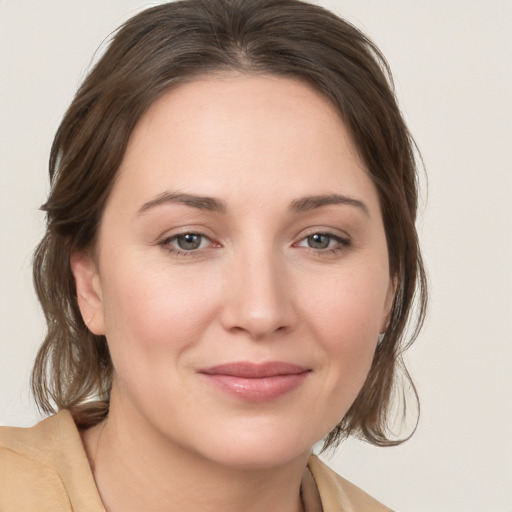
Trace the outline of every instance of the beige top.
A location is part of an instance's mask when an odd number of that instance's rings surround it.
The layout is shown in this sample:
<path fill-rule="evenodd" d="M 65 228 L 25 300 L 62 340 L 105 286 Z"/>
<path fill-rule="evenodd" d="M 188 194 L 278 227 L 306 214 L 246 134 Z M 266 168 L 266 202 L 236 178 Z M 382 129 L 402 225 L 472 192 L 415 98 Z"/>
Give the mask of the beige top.
<path fill-rule="evenodd" d="M 97 490 L 79 432 L 69 411 L 63 410 L 54 416 L 47 418 L 31 428 L 0 427 L 0 512 L 105 512 Z M 306 512 L 392 512 L 352 484 L 336 474 L 316 457 L 311 455 L 302 482 L 302 490 Z"/>

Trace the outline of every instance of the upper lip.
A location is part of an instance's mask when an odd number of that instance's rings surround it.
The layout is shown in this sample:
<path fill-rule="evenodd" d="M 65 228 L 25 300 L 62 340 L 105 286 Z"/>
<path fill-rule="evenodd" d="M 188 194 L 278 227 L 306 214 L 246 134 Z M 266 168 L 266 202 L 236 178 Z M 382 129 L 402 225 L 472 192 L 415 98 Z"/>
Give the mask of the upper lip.
<path fill-rule="evenodd" d="M 243 378 L 266 378 L 278 376 L 293 375 L 300 374 L 311 370 L 309 368 L 286 362 L 279 361 L 263 363 L 255 363 L 243 361 L 223 364 L 207 368 L 200 369 L 199 373 L 210 375 L 222 375 Z"/>

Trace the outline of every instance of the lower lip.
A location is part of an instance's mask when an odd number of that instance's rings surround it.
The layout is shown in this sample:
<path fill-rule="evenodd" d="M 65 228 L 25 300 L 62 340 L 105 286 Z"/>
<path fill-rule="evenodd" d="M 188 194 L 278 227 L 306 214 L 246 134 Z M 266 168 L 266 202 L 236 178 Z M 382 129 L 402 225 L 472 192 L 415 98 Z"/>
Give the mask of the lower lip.
<path fill-rule="evenodd" d="M 219 389 L 241 400 L 251 402 L 260 403 L 270 401 L 282 396 L 292 391 L 301 385 L 308 375 L 309 371 L 296 374 L 289 374 L 258 378 L 245 378 L 228 375 L 216 374 L 202 374 L 208 381 Z"/>

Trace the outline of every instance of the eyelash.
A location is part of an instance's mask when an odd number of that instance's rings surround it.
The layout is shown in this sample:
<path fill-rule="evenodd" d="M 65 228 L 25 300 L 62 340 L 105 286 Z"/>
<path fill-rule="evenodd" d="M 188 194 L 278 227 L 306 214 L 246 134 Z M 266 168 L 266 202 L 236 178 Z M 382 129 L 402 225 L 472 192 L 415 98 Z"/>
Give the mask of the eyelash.
<path fill-rule="evenodd" d="M 345 238 L 328 232 L 316 231 L 301 238 L 298 242 L 293 244 L 293 247 L 303 247 L 307 250 L 317 254 L 336 254 L 350 247 L 351 243 L 350 237 Z M 220 244 L 211 241 L 209 237 L 201 233 L 191 231 L 177 234 L 163 240 L 159 243 L 168 253 L 178 256 L 192 257 L 198 256 L 205 250 L 211 249 L 211 246 L 204 248 L 199 247 L 196 249 L 187 250 L 178 248 L 173 245 L 180 237 L 193 236 L 202 238 L 201 245 L 204 240 L 214 244 L 214 246 L 220 247 Z M 316 236 L 329 237 L 329 245 L 334 241 L 336 246 L 323 248 L 315 248 L 300 245 L 301 243 Z"/>

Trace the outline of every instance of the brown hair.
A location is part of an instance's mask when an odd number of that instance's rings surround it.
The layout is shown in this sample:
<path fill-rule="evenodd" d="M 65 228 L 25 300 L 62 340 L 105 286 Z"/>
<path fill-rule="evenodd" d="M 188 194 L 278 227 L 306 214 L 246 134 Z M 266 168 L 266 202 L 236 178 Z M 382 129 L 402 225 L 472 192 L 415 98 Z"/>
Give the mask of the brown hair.
<path fill-rule="evenodd" d="M 80 87 L 55 136 L 49 163 L 51 190 L 48 201 L 42 208 L 47 213 L 47 230 L 34 256 L 34 278 L 36 290 L 47 320 L 48 332 L 36 358 L 32 379 L 32 387 L 39 408 L 47 413 L 62 408 L 79 409 L 78 422 L 83 428 L 96 423 L 107 415 L 113 370 L 105 337 L 93 335 L 85 325 L 78 307 L 74 280 L 70 267 L 70 252 L 93 247 L 106 200 L 112 187 L 132 130 L 142 115 L 154 101 L 173 86 L 216 71 L 232 71 L 253 74 L 268 74 L 299 79 L 313 87 L 331 101 L 350 130 L 355 144 L 378 191 L 388 244 L 391 274 L 397 279 L 397 289 L 387 329 L 377 347 L 372 366 L 362 390 L 346 415 L 325 440 L 325 446 L 332 446 L 347 435 L 356 435 L 379 446 L 399 443 L 390 437 L 388 418 L 398 371 L 409 378 L 402 364 L 402 352 L 415 337 L 423 321 L 426 305 L 426 281 L 415 229 L 417 202 L 417 176 L 414 144 L 396 103 L 390 71 L 384 58 L 372 42 L 353 26 L 323 8 L 297 0 L 183 0 L 151 8 L 135 16 L 119 29 L 107 50 Z M 418 306 L 408 344 L 405 335 L 416 294 Z M 101 405 L 88 405 L 92 399 L 99 400 Z"/>

